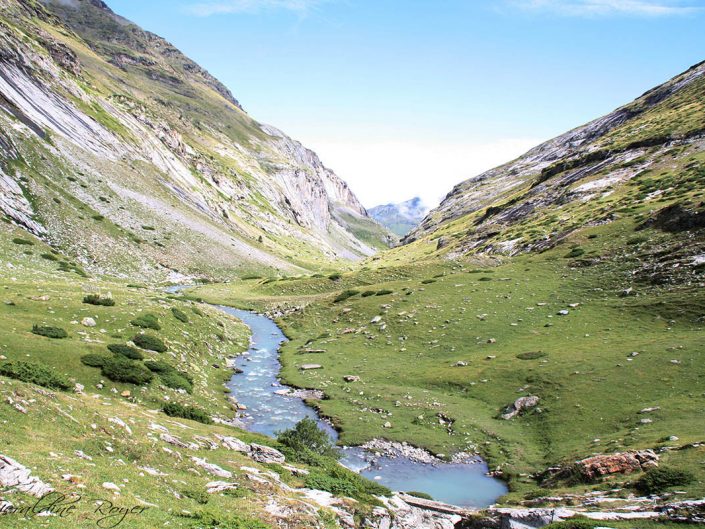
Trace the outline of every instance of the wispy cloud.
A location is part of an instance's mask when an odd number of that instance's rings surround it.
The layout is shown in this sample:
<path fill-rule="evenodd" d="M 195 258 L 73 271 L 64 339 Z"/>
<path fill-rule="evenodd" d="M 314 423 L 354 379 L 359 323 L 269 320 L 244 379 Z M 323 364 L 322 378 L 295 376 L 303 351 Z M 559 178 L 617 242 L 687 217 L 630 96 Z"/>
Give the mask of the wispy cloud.
<path fill-rule="evenodd" d="M 220 14 L 255 14 L 270 11 L 287 11 L 296 13 L 300 15 L 305 15 L 316 7 L 328 1 L 329 0 L 210 0 L 191 4 L 186 6 L 185 10 L 190 13 L 199 16 L 208 16 Z"/>
<path fill-rule="evenodd" d="M 566 16 L 588 17 L 595 16 L 626 15 L 654 17 L 684 15 L 703 11 L 702 3 L 691 0 L 508 0 L 508 5 L 527 11 L 548 12 Z"/>

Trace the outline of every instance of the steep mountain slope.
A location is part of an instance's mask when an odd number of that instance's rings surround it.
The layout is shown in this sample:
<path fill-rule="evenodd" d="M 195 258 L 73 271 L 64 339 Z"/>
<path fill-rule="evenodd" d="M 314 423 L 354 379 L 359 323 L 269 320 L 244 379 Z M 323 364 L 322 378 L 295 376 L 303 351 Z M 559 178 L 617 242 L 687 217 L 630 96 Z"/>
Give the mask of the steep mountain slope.
<path fill-rule="evenodd" d="M 429 210 L 418 196 L 411 199 L 400 203 L 391 203 L 374 207 L 369 209 L 370 216 L 384 226 L 394 233 L 400 236 L 406 235 L 424 219 Z"/>
<path fill-rule="evenodd" d="M 418 242 L 405 250 L 412 253 L 451 255 L 484 253 L 512 255 L 533 250 L 543 250 L 554 246 L 585 227 L 617 222 L 629 230 L 653 227 L 682 236 L 680 244 L 692 246 L 687 252 L 681 251 L 671 255 L 698 255 L 704 251 L 702 232 L 687 237 L 686 231 L 704 226 L 703 184 L 705 176 L 705 63 L 701 63 L 614 112 L 536 147 L 517 159 L 457 185 L 403 242 Z M 657 267 L 666 269 L 666 258 Z"/>
<path fill-rule="evenodd" d="M 347 185 L 321 163 L 317 155 L 273 127 L 261 125 L 248 116 L 226 87 L 164 40 L 117 16 L 100 0 L 77 0 L 72 2 L 0 0 L 0 206 L 7 219 L 74 256 L 89 269 L 162 278 L 169 271 L 216 275 L 235 269 L 293 270 L 324 266 L 333 259 L 357 259 L 386 244 L 384 231 L 371 219 Z"/>

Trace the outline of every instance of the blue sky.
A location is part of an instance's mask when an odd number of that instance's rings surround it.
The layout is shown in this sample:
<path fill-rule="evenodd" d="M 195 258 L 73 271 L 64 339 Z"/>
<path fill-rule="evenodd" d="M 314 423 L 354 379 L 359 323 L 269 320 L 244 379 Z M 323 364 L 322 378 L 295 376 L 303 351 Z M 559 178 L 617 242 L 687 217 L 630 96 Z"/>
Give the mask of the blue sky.
<path fill-rule="evenodd" d="M 606 113 L 705 58 L 705 0 L 169 0 L 107 0 L 114 11 L 166 38 L 224 82 L 255 119 L 278 127 L 318 152 L 324 162 L 347 180 L 367 207 L 419 195 L 432 206 L 456 183 L 519 155 L 531 146 Z"/>

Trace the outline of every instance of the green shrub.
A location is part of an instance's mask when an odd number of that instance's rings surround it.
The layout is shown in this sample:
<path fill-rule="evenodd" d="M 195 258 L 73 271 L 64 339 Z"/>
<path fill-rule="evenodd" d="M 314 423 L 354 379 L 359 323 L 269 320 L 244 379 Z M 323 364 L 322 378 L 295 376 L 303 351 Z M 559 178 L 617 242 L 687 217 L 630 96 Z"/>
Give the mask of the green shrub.
<path fill-rule="evenodd" d="M 132 341 L 139 347 L 143 349 L 158 352 L 163 352 L 167 351 L 167 347 L 161 339 L 155 336 L 148 334 L 138 334 L 133 337 Z"/>
<path fill-rule="evenodd" d="M 181 373 L 175 370 L 159 373 L 159 377 L 165 387 L 177 390 L 182 389 L 191 394 L 193 390 L 192 383 Z"/>
<path fill-rule="evenodd" d="M 346 290 L 342 292 L 334 299 L 334 303 L 336 303 L 341 302 L 350 298 L 360 293 L 356 290 Z"/>
<path fill-rule="evenodd" d="M 58 261 L 58 259 L 54 254 L 48 253 L 42 253 L 40 257 L 46 260 L 53 261 Z"/>
<path fill-rule="evenodd" d="M 142 353 L 137 349 L 133 347 L 129 346 L 125 344 L 109 344 L 107 347 L 109 351 L 115 354 L 120 355 L 133 360 L 142 360 L 144 357 Z"/>
<path fill-rule="evenodd" d="M 251 280 L 262 279 L 262 277 L 261 275 L 253 274 L 249 274 L 251 275 L 246 275 L 241 278 L 243 280 Z"/>
<path fill-rule="evenodd" d="M 321 469 L 317 468 L 311 470 L 310 474 L 305 479 L 305 486 L 317 490 L 324 490 L 340 496 L 346 496 L 361 500 L 369 500 L 371 496 L 388 496 L 392 493 L 385 487 L 367 479 L 360 475 L 334 462 L 332 462 Z"/>
<path fill-rule="evenodd" d="M 19 361 L 13 362 L 5 362 L 0 365 L 0 375 L 25 382 L 34 384 L 45 387 L 50 389 L 65 390 L 72 388 L 72 384 L 65 378 L 55 372 L 50 368 L 44 365 L 31 362 Z"/>
<path fill-rule="evenodd" d="M 169 402 L 164 405 L 162 409 L 165 414 L 172 417 L 178 417 L 196 421 L 205 424 L 212 424 L 212 420 L 205 411 L 191 406 L 187 406 L 173 402 Z"/>
<path fill-rule="evenodd" d="M 81 357 L 81 362 L 85 365 L 92 367 L 98 367 L 102 368 L 105 365 L 106 361 L 110 359 L 107 355 L 97 354 L 86 354 Z"/>
<path fill-rule="evenodd" d="M 195 501 L 200 504 L 207 504 L 211 496 L 206 491 L 199 489 L 188 489 L 181 492 L 183 495 L 194 500 Z"/>
<path fill-rule="evenodd" d="M 422 284 L 429 284 L 434 283 L 437 281 L 434 279 L 426 279 L 421 281 Z"/>
<path fill-rule="evenodd" d="M 520 353 L 516 355 L 516 358 L 523 360 L 529 360 L 541 358 L 547 356 L 547 353 L 540 351 L 533 351 L 535 352 L 530 352 Z"/>
<path fill-rule="evenodd" d="M 329 279 L 333 281 L 337 281 L 341 279 L 342 278 L 342 274 L 338 273 L 333 273 L 328 276 Z"/>
<path fill-rule="evenodd" d="M 427 493 L 415 491 L 407 491 L 406 493 L 407 495 L 423 499 L 429 500 L 433 500 L 433 497 Z"/>
<path fill-rule="evenodd" d="M 566 520 L 549 524 L 543 529 L 592 529 L 599 525 L 605 525 L 598 523 L 600 522 L 582 518 L 574 518 Z"/>
<path fill-rule="evenodd" d="M 585 250 L 581 248 L 577 247 L 572 249 L 569 253 L 565 255 L 565 258 L 576 258 L 581 256 L 585 254 Z"/>
<path fill-rule="evenodd" d="M 362 292 L 361 296 L 363 297 L 367 297 L 374 296 L 376 293 L 376 291 L 372 290 L 368 290 L 363 292 Z"/>
<path fill-rule="evenodd" d="M 189 320 L 187 315 L 182 311 L 175 307 L 171 307 L 171 311 L 174 317 L 178 320 L 184 323 L 189 323 Z"/>
<path fill-rule="evenodd" d="M 636 236 L 638 237 L 634 237 L 627 240 L 627 244 L 630 245 L 638 245 L 648 241 L 648 237 L 642 236 Z"/>
<path fill-rule="evenodd" d="M 152 381 L 154 375 L 141 364 L 119 355 L 107 359 L 101 369 L 103 375 L 115 382 L 123 382 L 138 385 L 145 385 Z"/>
<path fill-rule="evenodd" d="M 26 245 L 33 246 L 34 242 L 24 239 L 17 237 L 19 238 L 13 238 L 12 241 L 14 244 L 21 245 Z"/>
<path fill-rule="evenodd" d="M 199 308 L 194 306 L 192 307 L 191 308 L 192 312 L 201 317 L 205 317 L 207 315 Z"/>
<path fill-rule="evenodd" d="M 171 365 L 166 362 L 159 360 L 156 361 L 150 360 L 144 362 L 144 365 L 151 371 L 156 373 L 160 373 L 167 372 L 175 369 Z"/>
<path fill-rule="evenodd" d="M 151 313 L 145 313 L 130 321 L 131 325 L 142 328 L 146 328 L 158 331 L 162 329 L 158 321 L 158 317 Z"/>
<path fill-rule="evenodd" d="M 48 326 L 40 326 L 35 324 L 32 329 L 32 333 L 38 335 L 54 339 L 62 339 L 68 337 L 68 333 L 64 329 L 56 327 Z"/>
<path fill-rule="evenodd" d="M 687 485 L 694 480 L 694 475 L 687 471 L 669 467 L 657 467 L 648 470 L 635 484 L 636 489 L 640 492 L 648 495 L 660 493 L 672 487 Z"/>
<path fill-rule="evenodd" d="M 386 295 L 393 294 L 393 291 L 388 289 L 381 289 L 383 290 L 379 290 L 376 294 L 376 296 L 382 296 Z"/>
<path fill-rule="evenodd" d="M 114 306 L 115 302 L 112 298 L 108 297 L 102 297 L 98 294 L 90 294 L 83 297 L 83 303 L 100 306 Z"/>
<path fill-rule="evenodd" d="M 339 451 L 334 447 L 330 438 L 326 432 L 318 428 L 317 422 L 308 416 L 297 423 L 294 427 L 278 433 L 277 437 L 277 441 L 295 451 L 302 450 L 309 450 L 314 453 L 327 457 L 334 458 L 339 458 Z"/>
<path fill-rule="evenodd" d="M 101 221 L 105 219 L 106 218 L 102 215 L 98 214 L 94 215 L 92 215 L 92 219 L 97 221 Z"/>
<path fill-rule="evenodd" d="M 478 281 L 484 281 L 482 282 L 491 281 L 494 279 L 491 277 L 484 276 L 479 278 Z"/>

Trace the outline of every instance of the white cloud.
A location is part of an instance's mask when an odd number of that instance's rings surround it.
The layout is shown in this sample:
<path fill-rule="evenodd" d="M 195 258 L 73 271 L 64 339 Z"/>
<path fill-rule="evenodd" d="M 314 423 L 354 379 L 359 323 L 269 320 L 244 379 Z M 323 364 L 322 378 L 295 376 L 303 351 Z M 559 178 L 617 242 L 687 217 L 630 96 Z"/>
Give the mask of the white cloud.
<path fill-rule="evenodd" d="M 416 140 L 367 142 L 355 141 L 332 141 L 325 139 L 307 138 L 303 143 L 318 153 L 324 164 L 332 169 L 347 182 L 366 207 L 406 200 L 419 195 L 427 205 L 434 207 L 457 183 L 515 158 L 543 140 L 532 138 L 505 139 L 486 142 L 438 143 Z"/>
<path fill-rule="evenodd" d="M 694 0 L 508 0 L 509 4 L 524 10 L 550 12 L 566 16 L 595 16 L 626 15 L 649 16 L 653 17 L 691 14 L 703 10 L 702 5 L 698 6 Z"/>
<path fill-rule="evenodd" d="M 186 7 L 186 11 L 198 16 L 209 16 L 219 14 L 255 14 L 268 11 L 288 11 L 300 14 L 305 14 L 327 0 L 212 0 L 191 4 Z"/>

